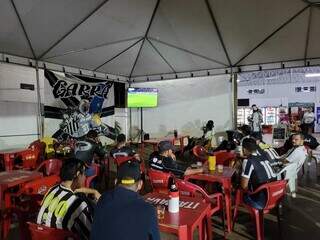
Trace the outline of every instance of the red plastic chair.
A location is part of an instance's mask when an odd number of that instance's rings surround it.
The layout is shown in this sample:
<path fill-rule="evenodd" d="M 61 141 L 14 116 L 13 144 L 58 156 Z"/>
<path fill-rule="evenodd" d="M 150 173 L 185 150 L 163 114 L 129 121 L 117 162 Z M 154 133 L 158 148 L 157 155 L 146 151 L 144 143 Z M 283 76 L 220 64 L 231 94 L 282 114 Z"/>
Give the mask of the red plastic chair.
<path fill-rule="evenodd" d="M 121 164 L 122 164 L 128 161 L 132 160 L 136 161 L 136 158 L 133 156 L 115 156 L 117 157 L 113 158 L 114 161 L 118 168 Z M 145 173 L 145 166 L 143 161 L 141 161 L 140 164 L 140 169 L 141 173 Z"/>
<path fill-rule="evenodd" d="M 38 166 L 37 171 L 43 171 L 44 169 L 44 174 L 47 176 L 55 175 L 59 175 L 60 174 L 60 170 L 62 166 L 62 161 L 59 159 L 49 159 L 44 161 Z"/>
<path fill-rule="evenodd" d="M 222 150 L 222 151 L 215 152 L 216 159 L 216 163 L 217 165 L 220 164 L 225 166 L 229 166 L 231 161 L 235 159 L 236 156 L 234 152 Z"/>
<path fill-rule="evenodd" d="M 39 156 L 38 157 L 37 162 L 43 161 L 45 158 L 46 151 L 45 153 L 46 147 L 46 143 L 39 141 L 41 140 L 37 140 L 33 142 L 29 145 L 28 149 L 33 149 L 39 152 Z"/>
<path fill-rule="evenodd" d="M 21 168 L 27 170 L 31 170 L 36 168 L 40 153 L 37 149 L 26 149 L 16 154 L 15 158 L 21 158 L 22 162 L 22 166 L 15 166 L 15 168 Z"/>
<path fill-rule="evenodd" d="M 267 195 L 267 199 L 265 207 L 261 210 L 256 209 L 248 205 L 243 203 L 242 198 L 243 200 L 243 194 L 241 190 L 238 190 L 236 194 L 236 202 L 234 212 L 234 216 L 233 223 L 235 223 L 237 216 L 238 208 L 241 203 L 248 209 L 251 214 L 255 219 L 256 227 L 256 240 L 264 240 L 264 222 L 263 215 L 269 213 L 273 208 L 277 207 L 277 215 L 279 227 L 280 229 L 280 221 L 279 210 L 278 208 L 280 203 L 284 197 L 286 192 L 286 188 L 287 180 L 280 180 L 261 185 L 260 187 L 253 192 L 246 192 L 250 195 L 255 194 L 261 191 L 266 191 Z"/>
<path fill-rule="evenodd" d="M 99 176 L 100 172 L 100 165 L 93 163 L 91 166 L 94 168 L 95 172 L 95 174 L 91 176 L 87 177 L 86 176 L 85 183 L 85 187 L 89 187 L 88 188 L 90 187 L 92 182 L 95 178 Z"/>
<path fill-rule="evenodd" d="M 66 230 L 52 228 L 41 225 L 36 224 L 34 223 L 28 222 L 28 227 L 30 238 L 32 240 L 44 240 L 42 239 L 49 240 L 81 240 L 78 236 L 71 232 Z"/>
<path fill-rule="evenodd" d="M 206 191 L 199 186 L 190 182 L 179 179 L 176 179 L 176 183 L 179 190 L 180 195 L 185 196 L 191 197 L 195 197 L 199 196 L 201 197 L 207 202 L 211 204 L 211 208 L 210 213 L 207 217 L 208 221 L 207 229 L 209 234 L 208 239 L 211 239 L 212 228 L 210 218 L 211 220 L 212 215 L 219 211 L 221 211 L 221 216 L 223 227 L 223 229 L 225 229 L 224 218 L 223 197 L 224 196 L 220 193 L 211 194 L 211 195 L 207 194 Z M 199 231 L 199 238 L 204 240 L 203 236 L 203 232 Z M 203 229 L 201 225 L 199 229 Z"/>
<path fill-rule="evenodd" d="M 197 159 L 198 161 L 205 162 L 208 160 L 208 153 L 206 149 L 202 146 L 201 145 L 197 145 L 193 147 L 192 151 L 194 155 Z"/>
<path fill-rule="evenodd" d="M 164 172 L 150 168 L 149 170 L 148 168 L 148 174 L 151 184 L 153 191 L 161 193 L 168 193 L 168 191 L 169 179 L 174 176 L 170 173 Z"/>
<path fill-rule="evenodd" d="M 33 195 L 39 194 L 40 195 L 45 195 L 48 190 L 52 187 L 60 182 L 60 177 L 56 175 L 50 175 L 52 176 L 47 176 L 40 179 L 35 180 L 24 184 L 20 191 L 22 194 Z"/>
<path fill-rule="evenodd" d="M 114 159 L 115 164 L 116 162 L 117 167 L 118 167 L 122 164 L 130 160 L 134 160 L 135 158 L 132 156 L 116 156 Z"/>

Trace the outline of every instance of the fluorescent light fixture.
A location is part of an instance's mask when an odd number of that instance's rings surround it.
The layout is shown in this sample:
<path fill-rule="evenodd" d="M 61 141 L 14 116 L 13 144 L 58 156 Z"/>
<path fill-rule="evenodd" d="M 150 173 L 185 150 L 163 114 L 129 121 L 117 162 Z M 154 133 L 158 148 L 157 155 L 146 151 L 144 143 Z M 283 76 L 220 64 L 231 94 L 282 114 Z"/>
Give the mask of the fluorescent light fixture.
<path fill-rule="evenodd" d="M 320 77 L 320 73 L 307 73 L 309 74 L 305 74 L 305 77 Z"/>

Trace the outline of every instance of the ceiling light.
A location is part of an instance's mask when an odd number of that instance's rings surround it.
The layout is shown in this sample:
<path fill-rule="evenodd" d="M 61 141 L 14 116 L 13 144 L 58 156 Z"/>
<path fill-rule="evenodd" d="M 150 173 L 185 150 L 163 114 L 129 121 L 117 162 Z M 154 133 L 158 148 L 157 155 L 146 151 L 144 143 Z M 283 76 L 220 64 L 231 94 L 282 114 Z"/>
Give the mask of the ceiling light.
<path fill-rule="evenodd" d="M 309 74 L 305 74 L 305 77 L 320 77 L 320 73 L 307 73 Z"/>

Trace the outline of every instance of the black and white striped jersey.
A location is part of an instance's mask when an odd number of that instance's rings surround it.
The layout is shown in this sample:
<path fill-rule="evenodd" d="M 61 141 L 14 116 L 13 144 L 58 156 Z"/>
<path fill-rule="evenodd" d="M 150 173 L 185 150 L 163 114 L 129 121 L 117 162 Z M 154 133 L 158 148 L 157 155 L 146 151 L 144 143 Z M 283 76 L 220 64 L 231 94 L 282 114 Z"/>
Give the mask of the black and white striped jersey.
<path fill-rule="evenodd" d="M 271 166 L 269 161 L 265 155 L 261 155 L 261 154 L 257 152 L 258 153 L 253 153 L 253 154 L 243 161 L 243 167 L 242 174 L 241 176 L 246 178 L 249 179 L 248 188 L 252 191 L 259 187 L 261 185 L 265 183 L 270 182 L 276 179 L 276 175 L 273 170 Z"/>
<path fill-rule="evenodd" d="M 50 189 L 44 198 L 42 202 L 41 207 L 37 219 L 37 224 L 41 224 L 49 227 L 61 229 L 69 230 L 79 235 L 81 239 L 89 239 L 93 219 L 92 212 L 89 208 L 87 203 L 82 199 L 78 196 L 73 193 L 70 189 L 66 188 L 60 184 Z"/>

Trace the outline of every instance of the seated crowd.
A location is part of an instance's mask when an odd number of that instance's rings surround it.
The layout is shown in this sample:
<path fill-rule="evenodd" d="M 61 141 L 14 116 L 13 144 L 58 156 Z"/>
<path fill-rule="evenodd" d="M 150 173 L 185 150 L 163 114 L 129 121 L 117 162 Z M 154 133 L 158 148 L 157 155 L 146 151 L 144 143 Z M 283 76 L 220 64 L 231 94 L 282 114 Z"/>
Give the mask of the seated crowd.
<path fill-rule="evenodd" d="M 50 227 L 69 230 L 79 235 L 81 239 L 128 239 L 128 235 L 133 239 L 160 239 L 156 213 L 154 208 L 143 200 L 139 193 L 143 185 L 140 167 L 141 158 L 126 142 L 126 136 L 122 134 L 118 135 L 116 147 L 110 151 L 110 156 L 114 157 L 121 156 L 132 156 L 133 158 L 121 164 L 117 170 L 116 187 L 100 195 L 98 191 L 92 188 L 84 188 L 84 177 L 92 175 L 91 164 L 104 158 L 106 154 L 102 149 L 95 133 L 91 131 L 87 138 L 79 142 L 75 152 L 75 158 L 65 160 L 60 173 L 61 183 L 51 188 L 44 197 L 37 219 L 37 223 Z M 282 175 L 289 180 L 289 187 L 292 193 L 292 197 L 295 197 L 295 183 L 298 171 L 302 167 L 307 155 L 304 145 L 304 135 L 299 133 L 295 134 L 291 137 L 292 147 L 283 155 L 279 156 L 276 150 L 263 142 L 260 135 L 250 134 L 244 127 L 235 132 L 228 132 L 228 139 L 216 147 L 220 150 L 231 150 L 230 146 L 234 149 L 238 146 L 243 147 L 238 157 L 239 165 L 240 181 L 234 184 L 245 191 L 253 191 L 263 184 L 280 179 Z M 170 141 L 161 141 L 158 145 L 158 151 L 152 153 L 149 158 L 149 167 L 156 170 L 173 173 L 177 178 L 182 178 L 187 175 L 203 173 L 207 166 L 192 167 L 178 161 L 175 154 L 175 147 Z M 265 192 L 260 192 L 255 195 L 244 194 L 244 202 L 258 209 L 263 209 L 266 203 L 267 197 Z M 207 130 L 212 131 L 210 123 Z M 214 154 L 214 150 L 208 153 Z"/>

